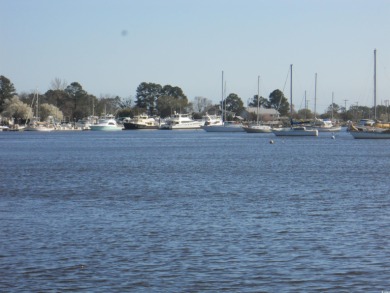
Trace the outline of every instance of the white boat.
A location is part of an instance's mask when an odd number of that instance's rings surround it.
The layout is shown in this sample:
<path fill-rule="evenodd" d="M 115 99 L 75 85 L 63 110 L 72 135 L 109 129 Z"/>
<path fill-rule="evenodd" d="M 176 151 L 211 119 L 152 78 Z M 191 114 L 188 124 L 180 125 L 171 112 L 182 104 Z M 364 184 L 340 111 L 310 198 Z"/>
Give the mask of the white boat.
<path fill-rule="evenodd" d="M 39 116 L 39 96 L 38 91 L 36 91 L 33 97 L 32 104 L 31 103 L 32 108 L 35 102 L 35 117 L 32 117 L 24 128 L 25 131 L 33 131 L 50 132 L 54 130 L 54 126 L 53 128 L 52 125 L 49 125 L 49 122 L 41 122 Z"/>
<path fill-rule="evenodd" d="M 207 132 L 244 132 L 242 123 L 233 121 L 226 121 L 226 109 L 223 109 L 223 106 L 222 107 L 222 113 L 225 113 L 225 117 L 222 121 L 222 116 L 220 122 L 214 124 L 206 125 L 202 126 L 201 128 Z M 225 97 L 224 88 L 224 74 L 222 70 L 222 94 L 221 105 L 223 105 L 224 105 L 224 95 Z M 226 103 L 225 102 L 225 107 L 226 107 Z"/>
<path fill-rule="evenodd" d="M 340 132 L 341 130 L 341 126 L 335 125 L 334 125 L 332 121 L 327 119 L 315 119 L 314 124 L 311 128 L 316 129 L 320 132 Z"/>
<path fill-rule="evenodd" d="M 158 129 L 167 130 L 190 129 L 199 129 L 204 125 L 204 121 L 200 121 L 194 120 L 190 117 L 190 114 L 182 114 L 174 113 L 170 118 L 166 119 L 166 123 L 161 125 Z"/>
<path fill-rule="evenodd" d="M 257 105 L 257 124 L 252 124 L 247 126 L 243 126 L 243 130 L 248 133 L 270 133 L 272 132 L 272 128 L 270 126 L 266 125 L 261 125 L 259 121 L 260 97 L 259 88 L 260 80 L 260 76 L 258 76 L 258 82 Z"/>
<path fill-rule="evenodd" d="M 221 116 L 217 115 L 211 115 L 208 114 L 204 115 L 202 119 L 203 119 L 204 123 L 205 126 L 217 125 L 223 125 L 223 120 Z"/>
<path fill-rule="evenodd" d="M 243 130 L 248 133 L 270 133 L 272 132 L 272 128 L 270 126 L 266 125 L 262 125 L 254 124 L 255 125 L 242 126 Z"/>
<path fill-rule="evenodd" d="M 90 130 L 91 124 L 92 126 L 98 117 L 96 116 L 89 116 L 89 117 L 82 119 L 78 120 L 75 124 L 75 128 L 77 129 L 84 130 Z"/>
<path fill-rule="evenodd" d="M 350 134 L 356 139 L 390 139 L 390 127 L 389 123 L 385 124 L 377 122 L 376 115 L 376 57 L 376 50 L 374 50 L 374 120 L 366 119 L 362 119 L 356 127 L 352 123 L 348 129 Z"/>
<path fill-rule="evenodd" d="M 224 125 L 207 125 L 200 127 L 207 132 L 244 132 L 243 126 L 242 123 L 238 122 L 230 121 L 226 121 L 222 124 Z"/>
<path fill-rule="evenodd" d="M 374 128 L 369 129 L 368 127 L 367 129 L 360 131 L 350 131 L 350 134 L 356 139 L 390 139 L 390 130 L 388 129 L 383 129 L 374 127 Z"/>
<path fill-rule="evenodd" d="M 277 136 L 318 136 L 318 130 L 316 129 L 308 129 L 305 127 L 291 127 L 289 128 L 275 128 L 271 131 Z"/>
<path fill-rule="evenodd" d="M 158 129 L 160 124 L 158 120 L 145 114 L 141 114 L 136 116 L 128 121 L 124 121 L 123 123 L 124 127 L 125 130 L 129 130 L 148 129 Z"/>
<path fill-rule="evenodd" d="M 271 131 L 277 136 L 299 136 L 297 137 L 306 136 L 318 136 L 318 130 L 316 129 L 309 129 L 305 127 L 299 126 L 292 126 L 294 125 L 292 119 L 293 114 L 292 109 L 293 105 L 292 104 L 292 63 L 290 66 L 290 107 L 291 123 L 291 127 L 285 128 L 275 128 Z"/>
<path fill-rule="evenodd" d="M 118 131 L 122 130 L 122 126 L 117 123 L 113 115 L 107 115 L 101 118 L 100 118 L 96 124 L 90 125 L 90 129 L 93 131 Z"/>
<path fill-rule="evenodd" d="M 50 132 L 54 130 L 54 127 L 50 127 L 47 122 L 40 122 L 34 119 L 33 119 L 24 127 L 24 131 L 37 131 L 46 132 Z"/>

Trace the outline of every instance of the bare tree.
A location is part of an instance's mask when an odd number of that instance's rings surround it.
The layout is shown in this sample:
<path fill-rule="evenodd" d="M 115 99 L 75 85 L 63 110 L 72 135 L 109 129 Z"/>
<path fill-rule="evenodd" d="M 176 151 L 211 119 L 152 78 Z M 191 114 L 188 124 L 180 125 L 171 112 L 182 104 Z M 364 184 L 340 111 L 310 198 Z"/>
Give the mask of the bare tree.
<path fill-rule="evenodd" d="M 61 78 L 56 77 L 55 79 L 51 81 L 50 86 L 51 84 L 51 89 L 54 90 L 61 90 L 61 91 L 65 89 L 67 86 L 67 82 L 64 80 L 59 79 Z"/>

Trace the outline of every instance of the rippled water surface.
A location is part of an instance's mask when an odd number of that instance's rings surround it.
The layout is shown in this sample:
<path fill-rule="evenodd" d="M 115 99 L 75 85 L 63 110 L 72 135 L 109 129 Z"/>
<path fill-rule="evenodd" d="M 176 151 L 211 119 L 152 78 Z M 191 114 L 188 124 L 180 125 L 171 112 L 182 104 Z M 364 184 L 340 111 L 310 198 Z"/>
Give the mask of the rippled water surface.
<path fill-rule="evenodd" d="M 389 190 L 390 140 L 354 140 L 348 133 L 342 132 L 333 141 L 330 134 L 322 134 L 317 138 L 277 138 L 273 134 L 211 133 L 200 131 L 124 131 L 114 133 L 98 132 L 0 133 L 0 292 L 63 292 L 67 291 L 120 292 L 306 292 L 318 291 L 339 292 L 373 292 L 390 291 L 390 194 Z"/>

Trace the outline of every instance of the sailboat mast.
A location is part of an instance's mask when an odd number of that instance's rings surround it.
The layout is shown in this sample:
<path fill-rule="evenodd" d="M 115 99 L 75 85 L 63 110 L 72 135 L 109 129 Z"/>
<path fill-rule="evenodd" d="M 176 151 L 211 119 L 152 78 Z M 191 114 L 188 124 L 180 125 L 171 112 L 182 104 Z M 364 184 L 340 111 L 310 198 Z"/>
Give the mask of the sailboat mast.
<path fill-rule="evenodd" d="M 257 106 L 257 125 L 259 122 L 259 102 L 260 98 L 259 94 L 259 90 L 260 76 L 258 76 L 258 81 L 257 96 L 257 101 L 258 99 L 257 103 L 258 101 Z"/>
<path fill-rule="evenodd" d="M 333 121 L 334 107 L 334 92 L 332 92 L 332 107 L 331 120 Z"/>
<path fill-rule="evenodd" d="M 314 109 L 314 117 L 316 121 L 316 109 L 317 93 L 317 73 L 315 73 L 315 94 Z"/>
<path fill-rule="evenodd" d="M 376 121 L 377 117 L 376 100 L 376 48 L 374 51 L 374 118 Z"/>
<path fill-rule="evenodd" d="M 222 83 L 221 98 L 221 103 L 222 119 L 224 116 L 224 71 L 222 71 L 222 81 L 221 85 Z"/>
<path fill-rule="evenodd" d="M 292 91 L 292 69 L 293 65 L 291 63 L 290 68 L 290 115 L 291 123 L 292 125 L 293 112 L 292 97 L 293 96 Z"/>
<path fill-rule="evenodd" d="M 308 111 L 307 106 L 306 91 L 306 89 L 304 94 L 305 108 L 305 121 L 307 118 L 307 109 Z"/>
<path fill-rule="evenodd" d="M 36 107 L 36 118 L 39 122 L 40 121 L 40 117 L 39 114 L 40 116 L 39 109 L 39 94 L 37 89 L 36 94 L 37 98 Z"/>

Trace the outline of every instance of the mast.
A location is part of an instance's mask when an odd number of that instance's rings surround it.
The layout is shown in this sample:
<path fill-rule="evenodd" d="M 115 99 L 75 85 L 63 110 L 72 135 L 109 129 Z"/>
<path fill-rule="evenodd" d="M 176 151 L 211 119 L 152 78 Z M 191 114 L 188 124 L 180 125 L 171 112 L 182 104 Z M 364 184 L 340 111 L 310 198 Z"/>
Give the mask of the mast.
<path fill-rule="evenodd" d="M 39 109 L 39 97 L 38 88 L 36 91 L 36 98 L 37 96 L 36 105 L 36 117 L 37 121 L 40 121 L 40 117 L 39 114 L 40 116 Z"/>
<path fill-rule="evenodd" d="M 222 83 L 221 98 L 221 103 L 222 119 L 224 116 L 224 71 L 222 71 Z"/>
<path fill-rule="evenodd" d="M 334 104 L 334 92 L 332 92 L 332 112 L 331 119 L 333 123 L 333 118 Z"/>
<path fill-rule="evenodd" d="M 292 91 L 292 69 L 293 65 L 291 63 L 290 68 L 290 112 L 291 126 L 293 125 L 292 121 L 293 116 L 293 112 L 292 97 L 293 96 Z"/>
<path fill-rule="evenodd" d="M 315 73 L 315 94 L 314 109 L 314 117 L 316 121 L 316 108 L 317 94 L 316 96 L 317 92 L 317 73 Z"/>
<path fill-rule="evenodd" d="M 258 101 L 257 106 L 257 124 L 259 124 L 259 102 L 260 98 L 259 93 L 259 88 L 260 76 L 258 76 L 258 82 L 257 97 Z"/>
<path fill-rule="evenodd" d="M 378 119 L 377 118 L 376 100 L 376 49 L 374 49 L 374 120 Z"/>
<path fill-rule="evenodd" d="M 305 108 L 305 121 L 307 118 L 307 111 L 308 109 L 307 104 L 306 93 L 306 89 L 304 94 Z"/>

